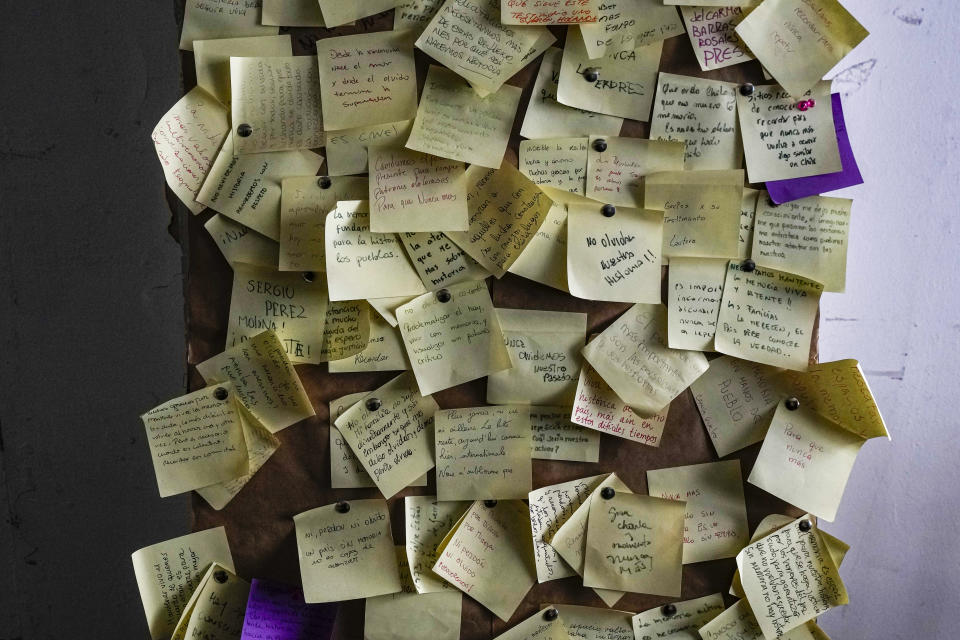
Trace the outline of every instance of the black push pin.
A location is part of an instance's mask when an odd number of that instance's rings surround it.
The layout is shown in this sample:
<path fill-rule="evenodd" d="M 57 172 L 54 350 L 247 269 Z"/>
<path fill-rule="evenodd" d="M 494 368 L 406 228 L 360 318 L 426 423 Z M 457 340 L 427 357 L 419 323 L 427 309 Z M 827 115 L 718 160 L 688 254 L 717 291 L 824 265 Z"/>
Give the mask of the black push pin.
<path fill-rule="evenodd" d="M 253 131 L 252 127 L 248 124 L 243 124 L 238 125 L 236 133 L 241 137 L 249 137 Z"/>
<path fill-rule="evenodd" d="M 554 608 L 550 608 L 544 611 L 543 618 L 547 621 L 552 621 L 558 619 L 558 611 Z"/>
<path fill-rule="evenodd" d="M 315 273 L 311 271 L 307 271 L 302 273 L 303 280 L 308 283 L 312 283 L 314 281 L 315 277 Z"/>
<path fill-rule="evenodd" d="M 795 397 L 791 397 L 785 400 L 785 406 L 789 411 L 794 411 L 798 409 L 800 405 L 800 401 Z"/>
<path fill-rule="evenodd" d="M 612 217 L 616 214 L 616 209 L 614 205 L 606 204 L 601 207 L 601 213 L 606 217 Z"/>
<path fill-rule="evenodd" d="M 606 500 L 612 499 L 616 494 L 615 488 L 609 487 L 604 487 L 601 491 L 601 497 Z"/>
<path fill-rule="evenodd" d="M 755 271 L 756 267 L 756 263 L 751 259 L 746 259 L 741 263 L 741 267 L 742 271 L 747 272 L 751 272 Z"/>
<path fill-rule="evenodd" d="M 661 611 L 664 616 L 669 617 L 673 617 L 677 612 L 677 607 L 673 604 L 667 604 L 662 607 Z"/>
<path fill-rule="evenodd" d="M 447 289 L 440 289 L 436 294 L 437 300 L 441 303 L 446 303 L 450 301 L 452 297 L 450 293 Z"/>
<path fill-rule="evenodd" d="M 599 78 L 599 71 L 595 68 L 588 68 L 583 71 L 583 76 L 586 81 L 591 82 L 596 82 Z"/>
<path fill-rule="evenodd" d="M 484 501 L 484 505 L 488 508 L 492 508 L 496 506 L 498 502 L 497 500 L 491 500 L 486 500 Z"/>
<path fill-rule="evenodd" d="M 381 404 L 380 400 L 376 398 L 371 398 L 366 400 L 365 405 L 366 409 L 371 412 L 376 411 L 380 408 Z"/>
<path fill-rule="evenodd" d="M 330 178 L 326 176 L 321 176 L 317 181 L 317 185 L 322 189 L 328 189 L 332 186 L 332 182 Z"/>
<path fill-rule="evenodd" d="M 216 582 L 222 584 L 226 583 L 228 580 L 228 576 L 226 572 L 222 570 L 217 570 L 213 575 Z"/>
<path fill-rule="evenodd" d="M 214 395 L 215 399 L 220 400 L 226 400 L 228 396 L 228 392 L 225 388 L 221 387 L 217 387 L 214 391 Z"/>
<path fill-rule="evenodd" d="M 813 525 L 810 520 L 805 519 L 800 521 L 799 527 L 802 532 L 807 532 L 811 530 Z"/>
<path fill-rule="evenodd" d="M 335 510 L 339 513 L 344 514 L 350 511 L 350 504 L 345 501 L 338 501 L 335 506 Z"/>
<path fill-rule="evenodd" d="M 741 95 L 748 97 L 752 95 L 755 91 L 755 86 L 750 83 L 745 83 L 740 86 L 739 90 Z"/>
<path fill-rule="evenodd" d="M 603 139 L 598 139 L 593 142 L 592 146 L 593 150 L 601 153 L 606 151 L 608 147 L 607 142 Z"/>

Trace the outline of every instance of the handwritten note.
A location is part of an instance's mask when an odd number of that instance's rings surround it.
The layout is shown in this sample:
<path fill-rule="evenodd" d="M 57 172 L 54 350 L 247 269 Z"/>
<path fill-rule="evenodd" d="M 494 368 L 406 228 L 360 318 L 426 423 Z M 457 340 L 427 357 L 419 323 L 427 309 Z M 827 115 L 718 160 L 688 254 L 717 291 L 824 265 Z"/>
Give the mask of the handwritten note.
<path fill-rule="evenodd" d="M 417 87 L 411 36 L 405 32 L 374 32 L 317 40 L 317 49 L 324 127 L 329 130 L 346 129 L 411 119 L 417 111 Z"/>
<path fill-rule="evenodd" d="M 632 626 L 636 640 L 651 640 L 668 637 L 674 640 L 701 640 L 698 630 L 724 611 L 724 602 L 721 594 L 717 593 L 699 598 L 673 603 L 675 610 L 670 615 L 664 614 L 664 607 L 658 607 L 641 612 L 632 617 Z"/>
<path fill-rule="evenodd" d="M 455 526 L 472 503 L 466 501 L 438 501 L 436 496 L 406 496 L 405 500 L 406 555 L 413 582 L 418 593 L 430 593 L 453 589 L 451 585 L 437 577 L 431 570 L 438 558 L 437 548 L 445 537 Z"/>
<path fill-rule="evenodd" d="M 325 318 L 324 331 L 320 357 L 321 362 L 326 362 L 343 359 L 357 354 L 365 349 L 368 343 L 370 325 L 369 320 L 371 313 L 370 306 L 363 300 L 329 302 Z"/>
<path fill-rule="evenodd" d="M 639 47 L 682 34 L 685 29 L 674 7 L 666 7 L 658 0 L 604 0 L 600 6 L 600 17 L 594 24 L 580 24 L 580 30 L 590 59 L 596 59 L 608 54 L 631 51 Z"/>
<path fill-rule="evenodd" d="M 522 92 L 518 87 L 506 85 L 484 98 L 479 97 L 455 72 L 432 64 L 429 69 L 414 123 L 406 147 L 420 152 L 496 169 L 500 167 L 505 153 Z"/>
<path fill-rule="evenodd" d="M 751 250 L 753 239 L 753 232 L 755 213 L 761 192 L 757 190 L 746 187 L 744 187 L 743 194 L 743 199 L 741 204 L 739 242 L 739 258 L 744 259 L 750 257 Z"/>
<path fill-rule="evenodd" d="M 566 271 L 567 249 L 567 211 L 566 206 L 554 202 L 548 211 L 546 218 L 536 233 L 530 240 L 524 250 L 509 268 L 509 272 L 563 291 L 568 291 Z"/>
<path fill-rule="evenodd" d="M 555 607 L 566 627 L 571 640 L 634 640 L 631 621 L 631 613 L 623 611 L 613 610 L 603 608 L 565 604 L 557 604 Z"/>
<path fill-rule="evenodd" d="M 394 16 L 394 30 L 411 30 L 419 35 L 439 10 L 444 0 L 406 0 L 397 5 Z"/>
<path fill-rule="evenodd" d="M 204 89 L 224 105 L 231 105 L 230 57 L 280 57 L 293 55 L 291 37 L 288 33 L 281 35 L 216 39 L 208 40 L 195 40 L 193 44 L 195 72 L 198 86 Z"/>
<path fill-rule="evenodd" d="M 537 580 L 541 583 L 577 575 L 550 544 L 545 541 L 552 538 L 563 523 L 583 504 L 606 476 L 598 475 L 553 485 L 546 486 L 530 492 L 528 498 L 535 559 L 537 574 Z"/>
<path fill-rule="evenodd" d="M 561 617 L 557 616 L 548 620 L 542 611 L 537 611 L 529 617 L 497 636 L 493 640 L 569 640 L 569 635 Z"/>
<path fill-rule="evenodd" d="M 560 460 L 587 462 L 598 462 L 599 456 L 600 434 L 596 431 L 583 428 L 570 422 L 571 408 L 567 406 L 559 407 L 539 406 L 530 408 L 530 416 L 533 441 L 533 459 Z"/>
<path fill-rule="evenodd" d="M 339 373 L 369 371 L 399 371 L 409 369 L 405 348 L 398 330 L 387 323 L 380 315 L 371 312 L 369 338 L 366 346 L 362 351 L 342 360 L 335 360 L 328 363 L 329 373 Z"/>
<path fill-rule="evenodd" d="M 699 634 L 703 640 L 761 640 L 765 637 L 760 629 L 747 601 L 745 599 L 739 601 L 718 615 L 712 620 L 699 629 Z"/>
<path fill-rule="evenodd" d="M 307 637 L 319 640 L 330 640 L 339 605 L 327 604 L 305 604 L 302 589 L 256 578 L 252 580 L 240 640 L 296 640 Z"/>
<path fill-rule="evenodd" d="M 401 233 L 399 237 L 410 260 L 420 277 L 427 290 L 435 291 L 449 285 L 470 281 L 482 280 L 491 275 L 443 233 L 437 232 Z"/>
<path fill-rule="evenodd" d="M 679 141 L 650 140 L 637 138 L 592 136 L 589 143 L 586 193 L 587 197 L 603 202 L 643 209 L 644 204 L 643 177 L 661 171 L 681 171 L 684 167 L 684 144 Z"/>
<path fill-rule="evenodd" d="M 179 46 L 180 50 L 192 50 L 194 40 L 229 38 L 247 36 L 261 36 L 278 35 L 278 26 L 261 25 L 261 0 L 246 0 L 241 4 L 227 0 L 196 0 L 185 4 L 183 25 Z"/>
<path fill-rule="evenodd" d="M 409 135 L 413 123 L 413 119 L 388 123 L 331 131 L 327 132 L 326 149 L 328 156 L 327 172 L 331 176 L 346 176 L 366 172 L 368 168 L 368 149 L 370 145 L 384 145 L 403 144 Z"/>
<path fill-rule="evenodd" d="M 468 217 L 466 197 L 465 169 L 463 163 L 402 148 L 379 146 L 369 148 L 369 193 L 371 230 L 377 232 L 462 231 L 468 228 Z"/>
<path fill-rule="evenodd" d="M 749 10 L 741 6 L 708 6 L 704 3 L 700 6 L 684 6 L 680 8 L 692 46 L 701 70 L 706 71 L 718 69 L 753 60 L 754 57 L 735 31 L 736 26 L 748 15 Z"/>
<path fill-rule="evenodd" d="M 504 499 L 524 499 L 531 489 L 532 477 L 531 453 L 532 441 L 528 406 L 501 406 L 445 410 L 435 413 L 436 458 L 437 462 L 437 492 L 439 500 Z"/>
<path fill-rule="evenodd" d="M 237 263 L 251 264 L 263 267 L 271 267 L 277 264 L 279 259 L 279 244 L 255 232 L 249 228 L 219 214 L 215 214 L 203 225 L 214 240 L 224 257 L 231 266 Z"/>
<path fill-rule="evenodd" d="M 335 425 L 336 420 L 340 418 L 344 413 L 368 394 L 367 392 L 360 392 L 346 395 L 331 401 L 329 405 L 329 426 L 331 473 L 331 488 L 358 488 L 375 487 L 376 485 L 352 450 L 350 445 Z"/>
<path fill-rule="evenodd" d="M 539 185 L 548 185 L 571 193 L 584 194 L 586 181 L 588 138 L 559 138 L 521 141 L 519 148 L 519 167 L 522 173 Z"/>
<path fill-rule="evenodd" d="M 570 3 L 563 0 L 501 0 L 501 22 L 506 25 L 561 25 L 597 22 L 600 17 L 599 9 L 601 4 L 601 0 L 576 0 Z"/>
<path fill-rule="evenodd" d="M 668 294 L 668 344 L 671 348 L 707 351 L 712 350 L 727 267 L 727 260 L 674 257 L 670 259 Z"/>
<path fill-rule="evenodd" d="M 197 588 L 172 635 L 172 640 L 183 640 L 187 638 L 202 638 L 212 640 L 234 640 L 240 637 L 251 584 L 219 564 L 213 563 Z"/>

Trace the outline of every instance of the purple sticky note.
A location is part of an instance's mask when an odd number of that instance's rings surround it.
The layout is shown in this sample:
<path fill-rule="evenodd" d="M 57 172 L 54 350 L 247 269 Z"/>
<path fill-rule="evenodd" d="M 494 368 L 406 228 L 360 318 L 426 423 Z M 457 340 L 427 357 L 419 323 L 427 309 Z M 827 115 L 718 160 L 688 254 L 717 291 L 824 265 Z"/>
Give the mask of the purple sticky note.
<path fill-rule="evenodd" d="M 338 604 L 306 604 L 301 589 L 286 585 L 263 580 L 253 579 L 251 585 L 242 632 L 241 640 L 330 640 L 338 608 Z"/>
<path fill-rule="evenodd" d="M 846 129 L 840 95 L 835 92 L 832 96 L 832 106 L 842 170 L 838 172 L 785 180 L 767 182 L 766 187 L 774 203 L 780 204 L 863 183 L 863 179 L 855 159 Z"/>

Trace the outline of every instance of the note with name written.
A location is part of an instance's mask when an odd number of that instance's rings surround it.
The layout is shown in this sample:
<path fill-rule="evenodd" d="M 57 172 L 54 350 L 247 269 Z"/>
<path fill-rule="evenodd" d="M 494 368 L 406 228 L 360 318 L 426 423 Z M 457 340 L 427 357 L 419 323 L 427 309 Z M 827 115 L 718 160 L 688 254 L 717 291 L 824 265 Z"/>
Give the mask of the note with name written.
<path fill-rule="evenodd" d="M 468 216 L 466 198 L 465 167 L 461 161 L 447 159 L 399 147 L 378 146 L 369 148 L 369 194 L 371 230 L 377 232 L 462 231 L 468 229 Z"/>
<path fill-rule="evenodd" d="M 683 532 L 685 502 L 618 492 L 611 498 L 599 496 L 591 500 L 585 542 L 584 565 L 584 586 L 674 597 L 680 596 L 682 568 Z"/>
<path fill-rule="evenodd" d="M 219 214 L 215 214 L 203 225 L 214 240 L 224 257 L 231 266 L 237 263 L 251 264 L 263 267 L 272 267 L 278 264 L 279 256 L 279 244 L 245 226 Z"/>
<path fill-rule="evenodd" d="M 368 342 L 370 327 L 369 319 L 372 312 L 369 305 L 363 300 L 329 302 L 326 314 L 320 360 L 324 362 L 338 360 L 352 356 L 364 350 Z"/>
<path fill-rule="evenodd" d="M 536 580 L 536 572 L 533 560 L 532 537 L 527 507 L 522 500 L 501 500 L 489 506 L 480 501 L 474 502 L 456 528 L 437 551 L 439 557 L 433 568 L 434 572 L 477 601 L 502 620 L 509 620 Z"/>
<path fill-rule="evenodd" d="M 237 640 L 241 635 L 250 587 L 250 583 L 217 563 L 213 563 L 207 570 L 173 632 L 171 640 L 183 640 L 197 638 L 208 640 Z"/>
<path fill-rule="evenodd" d="M 417 233 L 405 232 L 398 234 L 411 262 L 428 290 L 435 291 L 446 286 L 471 281 L 483 280 L 491 274 L 487 271 L 468 255 L 446 235 L 440 232 L 425 232 Z"/>
<path fill-rule="evenodd" d="M 339 606 L 335 604 L 305 604 L 303 592 L 300 588 L 270 581 L 253 578 L 251 585 L 240 640 L 298 640 L 305 638 L 320 640 L 327 640 L 331 637 Z"/>
<path fill-rule="evenodd" d="M 394 30 L 411 30 L 419 35 L 441 7 L 443 0 L 403 0 L 396 6 L 394 17 Z"/>
<path fill-rule="evenodd" d="M 278 335 L 272 331 L 265 331 L 197 365 L 197 369 L 208 384 L 227 382 L 232 383 L 241 403 L 271 434 L 315 414 L 311 403 Z"/>
<path fill-rule="evenodd" d="M 430 593 L 454 589 L 451 585 L 438 577 L 432 569 L 438 558 L 437 548 L 448 533 L 453 529 L 472 503 L 468 501 L 439 501 L 436 496 L 408 496 L 404 498 L 405 520 L 406 558 L 414 585 L 418 593 Z"/>
<path fill-rule="evenodd" d="M 563 50 L 552 46 L 544 53 L 520 131 L 521 136 L 532 139 L 563 137 L 586 136 L 591 134 L 614 136 L 619 134 L 623 122 L 623 118 L 601 114 L 584 109 L 569 107 L 557 101 L 558 84 Z"/>
<path fill-rule="evenodd" d="M 567 209 L 565 205 L 553 203 L 548 211 L 546 218 L 530 241 L 507 271 L 562 291 L 568 291 L 566 272 L 567 246 Z"/>
<path fill-rule="evenodd" d="M 533 443 L 533 459 L 560 460 L 597 463 L 599 459 L 600 434 L 596 431 L 584 428 L 571 422 L 571 408 L 567 406 L 531 406 L 530 415 Z"/>
<path fill-rule="evenodd" d="M 845 291 L 847 251 L 852 199 L 813 196 L 775 206 L 766 198 L 760 199 L 756 209 L 753 239 L 752 257 L 756 264 L 803 276 L 824 284 L 824 291 L 841 292 Z"/>
<path fill-rule="evenodd" d="M 417 109 L 417 84 L 411 35 L 405 32 L 373 32 L 317 40 L 317 55 L 319 62 L 319 76 L 324 126 L 328 130 L 339 130 L 410 119 L 414 117 Z"/>
<path fill-rule="evenodd" d="M 429 69 L 414 123 L 405 147 L 424 153 L 496 169 L 502 164 L 522 92 L 520 88 L 506 85 L 482 98 L 454 72 L 432 64 Z"/>
<path fill-rule="evenodd" d="M 361 392 L 346 395 L 331 401 L 329 405 L 329 426 L 331 473 L 331 488 L 364 488 L 376 486 L 360 461 L 353 452 L 350 445 L 335 425 L 337 419 L 369 393 Z"/>
<path fill-rule="evenodd" d="M 401 586 L 386 500 L 368 499 L 326 505 L 294 516 L 299 563 L 306 603 L 341 601 L 398 592 Z"/>
<path fill-rule="evenodd" d="M 592 205 L 568 204 L 568 222 L 567 279 L 571 295 L 581 298 L 600 301 L 659 303 L 661 298 L 661 252 L 663 228 L 663 216 L 661 212 L 622 206 L 617 208 L 613 217 L 603 214 L 601 204 Z"/>
<path fill-rule="evenodd" d="M 421 394 L 426 395 L 509 368 L 511 364 L 494 308 L 485 281 L 455 284 L 441 292 L 423 295 L 397 309 L 398 324 Z"/>
<path fill-rule="evenodd" d="M 683 542 L 683 564 L 687 564 L 733 557 L 749 542 L 749 531 L 740 464 L 739 460 L 731 460 L 646 471 L 649 495 L 671 500 L 681 500 L 686 502 Z"/>
<path fill-rule="evenodd" d="M 377 313 L 370 311 L 370 332 L 366 347 L 360 352 L 341 360 L 333 360 L 328 363 L 328 369 L 330 373 L 341 373 L 367 371 L 400 371 L 409 369 L 406 353 L 399 331 L 393 327 Z"/>
<path fill-rule="evenodd" d="M 621 137 L 591 136 L 589 141 L 586 196 L 596 201 L 638 208 L 644 207 L 643 178 L 650 174 L 666 171 L 682 171 L 684 167 L 684 144 L 680 141 L 668 141 Z"/>
<path fill-rule="evenodd" d="M 229 113 L 215 98 L 199 87 L 195 87 L 180 99 L 158 122 L 151 135 L 158 158 L 161 163 L 168 186 L 192 213 L 196 214 L 204 209 L 204 205 L 195 200 L 212 165 L 222 143 L 229 133 Z"/>
<path fill-rule="evenodd" d="M 529 0 L 501 0 L 501 20 L 503 25 L 565 25 L 597 22 L 600 17 L 601 0 Z"/>
<path fill-rule="evenodd" d="M 502 499 L 521 499 L 526 497 L 532 487 L 532 439 L 528 406 L 491 406 L 438 411 L 434 416 L 435 424 L 437 483 L 437 494 L 439 500 Z"/>
<path fill-rule="evenodd" d="M 739 169 L 742 164 L 742 147 L 739 134 L 736 106 L 737 84 L 665 73 L 660 73 L 650 128 L 650 138 L 685 142 L 684 167 L 687 171 L 708 170 Z"/>
<path fill-rule="evenodd" d="M 277 35 L 278 27 L 261 24 L 261 0 L 244 0 L 240 2 L 233 0 L 193 0 L 185 3 L 183 23 L 179 46 L 180 50 L 193 50 L 194 40 Z"/>
<path fill-rule="evenodd" d="M 717 593 L 695 599 L 672 603 L 675 609 L 669 616 L 664 611 L 664 607 L 658 607 L 638 613 L 631 618 L 635 640 L 653 640 L 657 638 L 669 638 L 673 640 L 701 640 L 697 630 L 724 611 L 724 602 L 721 594 Z"/>
<path fill-rule="evenodd" d="M 519 167 L 522 173 L 539 185 L 548 185 L 564 191 L 583 195 L 585 191 L 587 164 L 587 138 L 562 138 L 521 141 L 519 148 Z"/>
<path fill-rule="evenodd" d="M 400 4 L 401 0 L 354 0 L 350 2 L 344 2 L 340 0 L 319 0 L 320 7 L 326 26 L 331 27 L 348 24 L 362 18 L 390 10 Z"/>
<path fill-rule="evenodd" d="M 774 269 L 758 268 L 750 272 L 744 271 L 740 263 L 732 260 L 728 265 L 722 302 L 718 318 L 715 348 L 719 352 L 768 365 L 804 372 L 809 366 L 810 345 L 823 284 Z"/>
<path fill-rule="evenodd" d="M 699 6 L 684 6 L 680 8 L 693 49 L 701 70 L 706 71 L 722 68 L 755 59 L 735 30 L 736 26 L 748 15 L 750 9 L 739 6 L 711 6 L 698 2 Z"/>
<path fill-rule="evenodd" d="M 749 180 L 754 183 L 804 177 L 840 171 L 842 166 L 831 106 L 831 83 L 823 80 L 801 96 L 793 96 L 778 85 L 756 86 L 752 95 L 747 96 L 737 93 L 738 113 Z M 796 107 L 800 98 L 814 101 L 816 105 L 803 111 Z"/>
<path fill-rule="evenodd" d="M 670 260 L 668 275 L 669 279 L 667 300 L 668 316 L 668 344 L 671 348 L 707 351 L 712 351 L 717 319 L 721 302 L 728 261 L 720 259 L 685 258 L 675 257 Z"/>
<path fill-rule="evenodd" d="M 232 385 L 228 382 L 202 389 L 159 405 L 141 416 L 144 425 L 161 497 L 167 497 L 236 478 L 248 472 L 248 459 L 241 421 Z"/>
<path fill-rule="evenodd" d="M 204 40 L 195 40 L 193 44 L 195 72 L 198 86 L 206 90 L 225 106 L 231 104 L 231 82 L 230 57 L 274 57 L 289 56 L 293 54 L 290 34 Z"/>
<path fill-rule="evenodd" d="M 324 145 L 324 124 L 321 117 L 320 86 L 316 59 L 311 56 L 287 56 L 283 57 L 231 57 L 231 77 L 233 137 L 234 149 L 237 154 L 259 153 L 273 151 L 316 148 Z"/>
<path fill-rule="evenodd" d="M 666 6 L 659 0 L 603 0 L 600 6 L 600 18 L 592 24 L 581 24 L 580 30 L 589 58 L 596 59 L 608 54 L 631 51 L 639 47 L 683 34 L 684 28 L 675 8 Z"/>
<path fill-rule="evenodd" d="M 555 607 L 566 626 L 570 640 L 634 640 L 630 612 L 594 607 L 565 604 L 556 604 Z"/>
<path fill-rule="evenodd" d="M 372 145 L 384 145 L 403 144 L 409 135 L 414 120 L 410 119 L 395 122 L 371 125 L 327 132 L 326 148 L 327 160 L 327 171 L 330 176 L 343 176 L 365 173 L 368 167 L 368 148 Z"/>
<path fill-rule="evenodd" d="M 528 498 L 537 576 L 537 580 L 541 583 L 577 575 L 546 540 L 551 538 L 565 521 L 584 503 L 594 489 L 601 483 L 605 476 L 599 475 L 553 485 L 546 486 L 530 492 Z"/>

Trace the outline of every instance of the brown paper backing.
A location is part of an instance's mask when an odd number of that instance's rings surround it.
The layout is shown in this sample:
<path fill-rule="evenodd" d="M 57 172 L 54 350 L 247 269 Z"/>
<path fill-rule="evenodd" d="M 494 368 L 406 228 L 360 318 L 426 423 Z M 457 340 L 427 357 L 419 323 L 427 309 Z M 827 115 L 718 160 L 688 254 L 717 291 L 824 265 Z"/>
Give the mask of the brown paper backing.
<path fill-rule="evenodd" d="M 395 376 L 396 372 L 328 375 L 325 365 L 297 365 L 297 370 L 318 414 L 278 433 L 282 445 L 248 484 L 222 511 L 214 511 L 200 496 L 192 494 L 192 531 L 224 525 L 239 575 L 299 584 L 300 578 L 292 516 L 304 511 L 340 500 L 382 497 L 377 489 L 330 489 L 328 401 L 349 393 L 372 390 Z M 533 460 L 533 488 L 613 471 L 636 493 L 646 494 L 646 470 L 708 462 L 717 459 L 689 389 L 673 400 L 659 449 L 603 434 L 598 463 Z M 204 385 L 195 365 L 224 350 L 233 273 L 202 224 L 213 214 L 209 210 L 193 217 L 168 190 L 167 199 L 180 218 L 180 239 L 187 260 L 185 279 L 189 389 L 194 390 Z M 501 621 L 477 602 L 464 595 L 461 632 L 463 640 L 482 640 L 495 637 L 548 603 L 606 607 L 591 589 L 584 588 L 579 576 L 533 586 L 509 622 Z M 496 307 L 587 312 L 589 333 L 599 332 L 630 305 L 583 300 L 508 273 L 502 280 L 489 279 L 491 295 Z M 686 34 L 665 40 L 660 68 L 664 72 L 735 82 L 765 83 L 758 63 L 754 61 L 709 72 L 701 72 Z M 736 566 L 733 558 L 683 566 L 682 600 L 727 591 Z M 281 33 L 291 32 L 295 55 L 314 55 L 316 39 L 392 28 L 393 11 L 335 29 L 281 28 Z M 748 483 L 744 483 L 750 531 L 769 513 L 802 514 L 798 510 Z M 441 409 L 485 405 L 485 378 L 434 394 Z M 508 82 L 524 89 L 506 159 L 516 166 L 520 127 L 539 64 L 538 58 Z M 334 637 L 353 640 L 363 638 L 363 600 L 342 602 Z M 409 488 L 389 500 L 395 543 L 404 543 L 403 495 L 435 495 L 435 473 L 430 471 L 428 488 Z M 669 598 L 629 593 L 615 607 L 636 613 L 666 603 Z M 185 91 L 196 84 L 192 52 L 180 52 Z M 759 451 L 759 443 L 728 457 L 741 459 L 743 478 L 747 477 Z M 626 120 L 620 135 L 647 138 L 648 123 Z M 434 62 L 417 49 L 418 78 L 421 92 L 428 65 Z M 815 361 L 819 318 L 813 332 L 811 362 Z M 559 40 L 552 46 L 563 47 L 564 28 L 551 28 Z M 182 0 L 175 3 L 182 20 Z"/>

